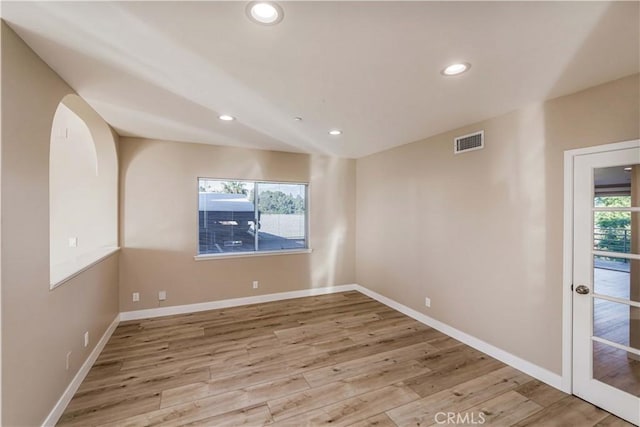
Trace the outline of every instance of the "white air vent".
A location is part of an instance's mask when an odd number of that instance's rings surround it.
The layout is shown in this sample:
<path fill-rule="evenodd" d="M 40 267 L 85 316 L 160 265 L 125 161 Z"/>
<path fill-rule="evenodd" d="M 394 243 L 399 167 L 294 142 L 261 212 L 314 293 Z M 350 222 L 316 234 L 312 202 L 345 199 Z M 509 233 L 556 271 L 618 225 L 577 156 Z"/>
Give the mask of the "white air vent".
<path fill-rule="evenodd" d="M 454 153 L 456 154 L 464 152 L 476 150 L 484 148 L 484 131 L 480 131 L 474 133 L 454 138 Z"/>

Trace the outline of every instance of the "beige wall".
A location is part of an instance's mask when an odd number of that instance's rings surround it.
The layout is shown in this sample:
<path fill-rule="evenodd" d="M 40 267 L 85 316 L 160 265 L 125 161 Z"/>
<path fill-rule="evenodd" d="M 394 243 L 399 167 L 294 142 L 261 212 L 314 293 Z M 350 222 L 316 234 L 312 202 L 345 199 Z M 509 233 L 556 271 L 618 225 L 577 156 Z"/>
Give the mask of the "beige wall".
<path fill-rule="evenodd" d="M 640 137 L 639 76 L 636 75 L 553 100 L 421 141 L 359 159 L 357 163 L 357 200 L 356 277 L 358 283 L 531 362 L 557 373 L 561 373 L 561 348 L 563 216 L 563 150 L 633 139 Z M 453 138 L 481 129 L 485 131 L 486 149 L 458 155 L 453 155 Z M 424 306 L 424 297 L 431 297 L 431 309 Z"/>
<path fill-rule="evenodd" d="M 121 233 L 120 310 L 124 311 L 194 303 L 352 283 L 355 278 L 354 245 L 355 193 L 355 161 L 289 153 L 218 147 L 209 145 L 122 138 L 120 143 Z M 196 261 L 198 230 L 198 177 L 259 180 L 309 182 L 310 200 L 310 241 L 313 252 L 308 254 L 282 255 Z M 159 303 L 157 295 L 160 290 L 167 290 L 167 301 Z M 132 303 L 132 292 L 140 292 L 140 302 Z M 260 289 L 252 289 L 252 280 L 260 281 Z"/>
<path fill-rule="evenodd" d="M 113 256 L 52 291 L 49 290 L 49 150 L 51 126 L 56 109 L 63 96 L 74 92 L 2 22 L 1 26 L 2 96 L 1 216 L 2 312 L 2 426 L 36 426 L 42 423 L 96 343 L 118 312 L 118 257 Z M 70 371 L 64 370 L 67 351 L 72 351 Z M 90 332 L 90 346 L 83 349 L 83 333 Z"/>

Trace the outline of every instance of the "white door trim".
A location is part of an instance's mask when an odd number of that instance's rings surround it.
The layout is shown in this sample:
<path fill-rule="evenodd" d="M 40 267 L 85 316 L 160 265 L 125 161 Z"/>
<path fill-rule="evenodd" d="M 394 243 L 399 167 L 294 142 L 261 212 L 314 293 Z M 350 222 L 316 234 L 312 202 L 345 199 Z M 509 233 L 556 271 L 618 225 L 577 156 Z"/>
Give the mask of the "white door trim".
<path fill-rule="evenodd" d="M 640 140 L 632 140 L 564 151 L 564 216 L 563 239 L 563 298 L 562 303 L 563 307 L 562 320 L 562 390 L 568 393 L 572 393 L 572 363 L 573 358 L 572 349 L 573 328 L 572 319 L 573 307 L 572 303 L 573 295 L 571 288 L 573 280 L 573 213 L 574 195 L 573 191 L 574 161 L 576 157 L 582 155 L 640 147 Z"/>

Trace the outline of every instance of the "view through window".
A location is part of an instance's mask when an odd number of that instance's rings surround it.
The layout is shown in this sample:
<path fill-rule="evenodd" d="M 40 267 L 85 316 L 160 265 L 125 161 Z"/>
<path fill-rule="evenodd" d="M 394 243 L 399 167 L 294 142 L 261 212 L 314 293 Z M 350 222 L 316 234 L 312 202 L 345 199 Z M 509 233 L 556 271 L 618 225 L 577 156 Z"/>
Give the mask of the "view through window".
<path fill-rule="evenodd" d="M 631 249 L 631 212 L 615 211 L 598 211 L 594 213 L 594 249 L 603 251 L 629 253 Z M 612 208 L 631 207 L 631 195 L 606 195 L 604 196 L 595 196 L 594 201 L 594 207 Z M 601 260 L 609 260 L 605 257 L 597 257 Z M 623 263 L 628 264 L 628 260 L 624 260 Z"/>
<path fill-rule="evenodd" d="M 214 254 L 307 249 L 307 184 L 226 180 L 199 178 L 199 255 Z"/>

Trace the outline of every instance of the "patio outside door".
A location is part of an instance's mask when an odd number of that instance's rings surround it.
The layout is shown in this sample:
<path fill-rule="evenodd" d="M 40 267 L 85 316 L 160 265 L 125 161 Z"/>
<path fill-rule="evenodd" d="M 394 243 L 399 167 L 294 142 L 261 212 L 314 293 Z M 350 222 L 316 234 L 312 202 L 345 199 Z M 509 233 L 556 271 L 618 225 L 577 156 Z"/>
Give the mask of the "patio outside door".
<path fill-rule="evenodd" d="M 635 424 L 640 424 L 640 142 L 636 147 L 576 156 L 574 162 L 574 183 L 573 298 L 573 393 L 578 396 Z"/>

